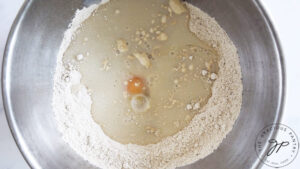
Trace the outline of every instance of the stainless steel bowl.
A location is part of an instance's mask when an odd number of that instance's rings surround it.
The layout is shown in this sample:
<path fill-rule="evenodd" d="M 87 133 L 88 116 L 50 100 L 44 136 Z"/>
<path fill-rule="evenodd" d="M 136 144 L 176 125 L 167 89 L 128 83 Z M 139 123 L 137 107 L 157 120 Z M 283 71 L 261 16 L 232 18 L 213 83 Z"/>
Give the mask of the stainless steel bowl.
<path fill-rule="evenodd" d="M 61 138 L 55 126 L 54 115 L 51 106 L 53 78 L 56 61 L 56 57 L 64 32 L 67 28 L 76 10 L 83 7 L 98 2 L 94 0 L 31 0 L 25 2 L 13 26 L 7 44 L 3 64 L 2 86 L 4 105 L 10 127 L 16 141 L 29 165 L 33 168 L 55 169 L 62 168 L 70 168 L 74 169 L 81 168 L 95 168 L 75 153 Z M 284 71 L 283 60 L 278 41 L 272 26 L 264 11 L 256 0 L 191 0 L 190 2 L 197 6 L 215 18 L 228 34 L 238 48 L 242 70 L 244 88 L 243 93 L 243 103 L 241 113 L 233 129 L 217 150 L 206 158 L 188 166 L 182 167 L 184 169 L 208 168 L 213 169 L 228 169 L 257 168 L 261 166 L 254 149 L 255 140 L 256 136 L 261 129 L 270 124 L 279 122 L 283 105 L 284 91 Z"/>

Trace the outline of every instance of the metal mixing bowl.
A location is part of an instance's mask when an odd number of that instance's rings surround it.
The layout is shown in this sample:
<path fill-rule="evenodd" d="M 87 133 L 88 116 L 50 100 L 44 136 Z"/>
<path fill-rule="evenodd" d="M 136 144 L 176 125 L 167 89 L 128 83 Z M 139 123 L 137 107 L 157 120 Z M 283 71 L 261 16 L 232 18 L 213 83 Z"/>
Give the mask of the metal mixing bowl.
<path fill-rule="evenodd" d="M 4 105 L 10 127 L 16 141 L 21 151 L 28 163 L 32 168 L 56 169 L 60 168 L 64 169 L 95 168 L 76 154 L 61 138 L 61 134 L 56 130 L 54 115 L 51 105 L 53 81 L 53 75 L 56 63 L 56 57 L 64 32 L 67 28 L 76 10 L 83 7 L 98 2 L 90 0 L 31 0 L 25 2 L 13 26 L 8 40 L 4 57 L 2 83 Z M 262 128 L 270 124 L 279 122 L 283 105 L 284 91 L 284 75 L 283 60 L 278 41 L 271 24 L 260 4 L 254 0 L 191 0 L 190 2 L 203 10 L 216 19 L 226 31 L 238 49 L 242 71 L 244 88 L 243 93 L 243 102 L 240 115 L 233 129 L 217 150 L 206 158 L 188 166 L 182 167 L 182 169 L 197 169 L 201 168 L 218 169 L 238 169 L 259 168 L 261 165 L 254 148 L 256 136 Z"/>

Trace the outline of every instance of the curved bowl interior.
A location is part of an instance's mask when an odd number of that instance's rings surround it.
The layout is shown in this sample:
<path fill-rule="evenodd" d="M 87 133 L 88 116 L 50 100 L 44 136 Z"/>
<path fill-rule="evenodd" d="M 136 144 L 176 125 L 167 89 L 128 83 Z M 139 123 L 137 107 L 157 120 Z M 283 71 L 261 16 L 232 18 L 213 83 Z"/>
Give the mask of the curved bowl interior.
<path fill-rule="evenodd" d="M 22 152 L 30 165 L 34 168 L 52 169 L 57 168 L 95 168 L 75 153 L 62 139 L 55 125 L 54 114 L 51 107 L 53 75 L 56 64 L 56 57 L 64 32 L 67 28 L 76 10 L 97 1 L 87 0 L 83 1 L 77 0 L 62 0 L 41 1 L 33 0 L 25 3 L 14 25 L 8 41 L 3 63 L 3 99 L 9 123 L 14 136 Z M 255 139 L 258 132 L 267 125 L 279 121 L 282 106 L 284 81 L 282 61 L 279 47 L 271 27 L 263 12 L 255 1 L 247 0 L 212 0 L 208 1 L 200 0 L 190 1 L 215 18 L 228 34 L 238 48 L 242 70 L 244 88 L 243 93 L 243 103 L 240 115 L 233 129 L 217 150 L 206 158 L 188 166 L 182 167 L 182 169 L 211 168 L 217 169 L 226 168 L 236 169 L 247 168 L 258 168 L 259 164 L 254 147 Z"/>

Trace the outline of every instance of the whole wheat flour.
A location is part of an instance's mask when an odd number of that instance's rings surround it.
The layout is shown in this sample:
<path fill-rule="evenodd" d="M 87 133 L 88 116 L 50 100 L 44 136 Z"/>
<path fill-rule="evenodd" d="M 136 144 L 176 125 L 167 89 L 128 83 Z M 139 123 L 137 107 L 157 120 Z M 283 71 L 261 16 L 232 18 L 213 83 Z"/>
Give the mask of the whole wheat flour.
<path fill-rule="evenodd" d="M 62 62 L 62 58 L 72 39 L 72 35 L 79 28 L 81 23 L 90 16 L 93 11 L 97 9 L 98 5 L 94 5 L 76 12 L 76 15 L 69 28 L 66 32 L 57 58 L 57 66 L 54 81 L 53 108 L 54 110 L 58 128 L 62 134 L 64 141 L 85 159 L 94 165 L 101 168 L 117 169 L 154 169 L 173 168 L 191 163 L 203 158 L 210 154 L 216 149 L 232 128 L 239 114 L 242 100 L 242 92 L 241 73 L 237 51 L 234 45 L 222 28 L 219 26 L 215 20 L 194 6 L 187 4 L 191 15 L 190 28 L 200 39 L 205 41 L 217 50 L 221 58 L 219 63 L 220 71 L 212 89 L 212 95 L 207 104 L 202 108 L 200 113 L 194 117 L 190 124 L 181 131 L 174 135 L 166 138 L 157 144 L 142 146 L 130 144 L 126 145 L 121 144 L 111 139 L 104 134 L 100 126 L 95 123 L 91 115 L 91 109 L 92 101 L 89 93 L 86 87 L 80 83 L 81 74 L 72 67 L 72 65 L 64 66 Z M 77 90 L 71 90 L 76 85 Z"/>

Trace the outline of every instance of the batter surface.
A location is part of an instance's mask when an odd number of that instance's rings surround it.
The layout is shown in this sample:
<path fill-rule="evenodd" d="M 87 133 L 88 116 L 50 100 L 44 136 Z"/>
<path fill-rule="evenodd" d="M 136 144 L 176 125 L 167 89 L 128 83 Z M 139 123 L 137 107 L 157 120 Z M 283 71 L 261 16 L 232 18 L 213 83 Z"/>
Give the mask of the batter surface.
<path fill-rule="evenodd" d="M 191 120 L 207 102 L 211 95 L 211 88 L 217 75 L 219 58 L 216 51 L 190 31 L 188 24 L 190 15 L 186 7 L 181 3 L 182 13 L 174 13 L 168 4 L 168 0 L 115 0 L 101 6 L 87 20 L 83 22 L 75 37 L 64 55 L 64 62 L 66 66 L 70 63 L 77 66 L 82 76 L 81 82 L 90 90 L 92 99 L 92 114 L 94 119 L 108 136 L 117 141 L 126 144 L 130 143 L 143 145 L 160 142 L 162 138 L 173 135 L 189 124 Z M 127 88 L 133 78 L 140 79 L 139 84 L 132 85 L 143 85 L 143 91 L 133 93 Z M 145 104 L 143 110 L 135 108 L 136 96 L 145 99 L 147 103 L 136 103 Z M 130 8 L 126 7 L 130 3 Z M 161 39 L 163 35 L 165 39 Z"/>

